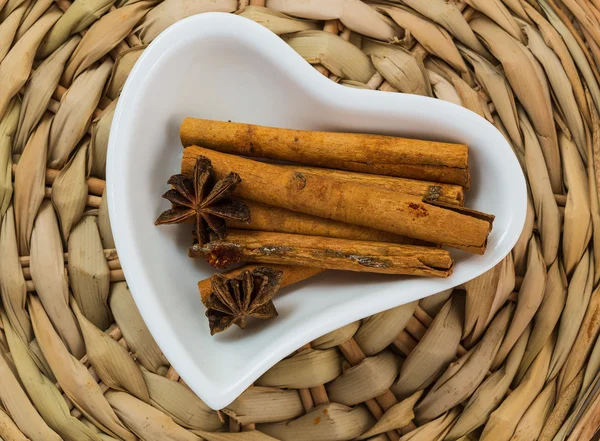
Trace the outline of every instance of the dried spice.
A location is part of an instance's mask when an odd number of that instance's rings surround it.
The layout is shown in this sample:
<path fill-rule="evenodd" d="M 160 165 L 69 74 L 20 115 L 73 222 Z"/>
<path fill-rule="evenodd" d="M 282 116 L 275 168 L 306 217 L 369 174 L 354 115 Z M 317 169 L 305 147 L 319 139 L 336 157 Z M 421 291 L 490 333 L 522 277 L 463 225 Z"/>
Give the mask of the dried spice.
<path fill-rule="evenodd" d="M 265 163 L 196 146 L 191 146 L 184 149 L 181 172 L 191 177 L 197 157 L 204 156 L 211 160 L 217 176 L 223 176 L 235 169 L 243 181 L 236 189 L 236 194 L 241 198 L 331 220 L 375 228 L 391 233 L 459 249 L 478 254 L 483 254 L 487 245 L 487 238 L 492 228 L 493 216 L 454 205 L 443 205 L 438 201 L 424 200 L 422 197 L 374 187 L 350 180 L 343 180 L 328 173 L 309 171 L 304 167 Z M 296 162 L 303 161 L 303 154 L 299 153 Z"/>
<path fill-rule="evenodd" d="M 162 196 L 173 204 L 172 208 L 162 213 L 156 221 L 156 225 L 181 223 L 195 217 L 195 226 L 194 233 L 199 243 L 203 245 L 214 238 L 223 239 L 226 232 L 226 219 L 246 222 L 250 222 L 250 211 L 247 205 L 243 202 L 231 199 L 231 195 L 241 180 L 238 174 L 231 172 L 222 179 L 215 182 L 211 161 L 205 157 L 199 156 L 196 160 L 191 178 L 182 174 L 178 174 L 171 177 L 167 183 L 174 187 Z"/>
<path fill-rule="evenodd" d="M 294 284 L 312 277 L 325 271 L 326 269 L 297 266 L 281 265 L 275 264 L 269 266 L 270 269 L 280 271 L 282 272 L 282 279 L 279 285 L 279 289 Z M 264 266 L 265 265 L 247 264 L 220 274 L 228 278 L 232 278 L 241 274 L 246 271 L 250 271 L 251 272 L 256 269 Z M 198 286 L 203 304 L 209 296 L 212 295 L 212 278 L 208 278 L 198 282 Z"/>
<path fill-rule="evenodd" d="M 204 245 L 195 244 L 188 250 L 188 255 L 193 258 L 204 258 L 212 267 L 225 268 L 240 261 L 264 264 L 279 264 L 361 272 L 447 277 L 452 274 L 453 262 L 449 252 L 441 248 L 373 242 L 294 234 L 230 229 L 225 240 L 210 242 Z"/>
<path fill-rule="evenodd" d="M 426 242 L 375 229 L 305 214 L 245 199 L 244 201 L 248 206 L 252 215 L 252 222 L 248 223 L 232 221 L 227 222 L 228 228 L 248 230 L 266 231 L 305 235 L 330 237 L 344 239 L 371 241 L 403 244 L 426 245 Z"/>
<path fill-rule="evenodd" d="M 468 188 L 470 181 L 468 165 L 468 147 L 463 144 L 452 144 L 387 136 L 351 133 L 305 131 L 268 127 L 239 123 L 186 118 L 180 127 L 180 137 L 184 147 L 195 145 L 230 154 L 273 159 L 294 162 L 326 168 L 399 177 L 458 185 Z"/>
<path fill-rule="evenodd" d="M 212 292 L 205 298 L 201 298 L 207 310 L 205 314 L 208 318 L 211 335 L 228 329 L 234 323 L 241 328 L 245 328 L 247 318 L 252 316 L 263 319 L 268 319 L 278 315 L 272 300 L 279 288 L 283 277 L 283 272 L 269 267 L 257 267 L 251 271 L 247 270 L 230 278 L 220 274 L 215 274 L 211 279 Z"/>

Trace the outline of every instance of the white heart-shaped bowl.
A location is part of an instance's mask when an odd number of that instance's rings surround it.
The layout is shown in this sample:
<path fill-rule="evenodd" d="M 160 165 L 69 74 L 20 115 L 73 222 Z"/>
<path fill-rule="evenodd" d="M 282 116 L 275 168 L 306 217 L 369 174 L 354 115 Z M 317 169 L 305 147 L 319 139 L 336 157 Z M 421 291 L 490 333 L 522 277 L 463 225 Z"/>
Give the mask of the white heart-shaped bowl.
<path fill-rule="evenodd" d="M 516 157 L 502 135 L 489 122 L 472 112 L 447 102 L 426 97 L 355 89 L 338 85 L 322 76 L 276 35 L 252 21 L 230 14 L 208 13 L 187 18 L 166 30 L 145 50 L 129 76 L 116 109 L 109 142 L 107 174 L 108 205 L 114 237 L 126 279 L 141 314 L 161 349 L 187 384 L 212 408 L 219 409 L 230 403 L 270 367 L 297 348 L 323 334 L 361 318 L 451 288 L 486 272 L 507 255 L 517 240 L 524 224 L 526 209 L 526 183 Z M 215 272 L 205 263 L 187 258 L 191 226 L 154 227 L 154 220 L 169 204 L 160 197 L 167 189 L 167 178 L 179 171 L 182 149 L 179 138 L 179 125 L 186 116 L 238 121 L 287 128 L 375 133 L 469 144 L 472 187 L 467 196 L 467 206 L 496 215 L 486 254 L 479 256 L 457 253 L 454 274 L 446 279 L 389 276 L 331 271 L 282 291 L 274 300 L 280 316 L 269 321 L 252 321 L 246 330 L 232 329 L 211 338 L 196 283 Z"/>

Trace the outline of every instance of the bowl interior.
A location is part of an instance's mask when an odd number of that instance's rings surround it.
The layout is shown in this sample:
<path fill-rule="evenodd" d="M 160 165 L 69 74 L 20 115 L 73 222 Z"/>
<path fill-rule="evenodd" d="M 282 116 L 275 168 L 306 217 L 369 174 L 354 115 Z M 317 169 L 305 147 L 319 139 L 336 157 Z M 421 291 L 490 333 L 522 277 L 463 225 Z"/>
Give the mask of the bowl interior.
<path fill-rule="evenodd" d="M 203 14 L 179 22 L 157 38 L 143 54 L 129 77 L 117 107 L 110 138 L 108 161 L 108 192 L 111 221 L 120 258 L 134 299 L 155 339 L 184 380 L 211 407 L 220 408 L 228 404 L 268 368 L 301 345 L 329 331 L 363 317 L 449 288 L 479 275 L 500 261 L 514 245 L 523 226 L 526 200 L 525 183 L 516 158 L 500 133 L 483 118 L 456 105 L 428 98 L 347 88 L 326 80 L 275 35 L 253 22 L 228 14 Z M 153 221 L 169 204 L 160 197 L 167 189 L 167 178 L 179 171 L 182 149 L 179 139 L 179 125 L 186 116 L 304 129 L 377 133 L 463 143 L 471 146 L 472 187 L 467 196 L 467 206 L 497 215 L 485 256 L 456 253 L 455 273 L 448 279 L 416 278 L 329 272 L 282 291 L 275 299 L 279 318 L 267 321 L 251 321 L 245 331 L 234 328 L 211 338 L 196 284 L 214 272 L 206 263 L 186 257 L 191 237 L 190 225 L 155 228 Z"/>

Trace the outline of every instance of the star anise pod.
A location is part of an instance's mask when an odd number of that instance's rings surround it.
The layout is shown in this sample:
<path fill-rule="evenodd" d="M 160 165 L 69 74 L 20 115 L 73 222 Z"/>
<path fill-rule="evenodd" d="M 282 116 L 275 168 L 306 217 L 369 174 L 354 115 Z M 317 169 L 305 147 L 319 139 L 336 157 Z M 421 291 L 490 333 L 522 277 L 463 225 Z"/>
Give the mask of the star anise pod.
<path fill-rule="evenodd" d="M 241 328 L 245 327 L 247 318 L 252 316 L 262 319 L 268 319 L 278 315 L 272 300 L 279 288 L 283 275 L 282 271 L 267 267 L 258 267 L 251 271 L 247 270 L 233 277 L 229 278 L 220 274 L 216 274 L 211 277 L 211 284 L 212 292 L 202 301 L 207 309 L 206 314 L 208 318 L 211 335 L 228 329 L 234 323 Z"/>
<path fill-rule="evenodd" d="M 226 219 L 248 222 L 250 221 L 250 211 L 247 205 L 240 201 L 230 199 L 235 187 L 242 181 L 238 174 L 232 172 L 216 183 L 211 162 L 208 158 L 200 156 L 196 161 L 192 178 L 182 174 L 173 175 L 167 183 L 174 187 L 162 196 L 173 204 L 172 208 L 162 213 L 156 221 L 155 225 L 183 223 L 195 217 L 195 226 L 194 233 L 199 243 L 204 244 L 215 238 L 223 239 L 226 232 Z"/>

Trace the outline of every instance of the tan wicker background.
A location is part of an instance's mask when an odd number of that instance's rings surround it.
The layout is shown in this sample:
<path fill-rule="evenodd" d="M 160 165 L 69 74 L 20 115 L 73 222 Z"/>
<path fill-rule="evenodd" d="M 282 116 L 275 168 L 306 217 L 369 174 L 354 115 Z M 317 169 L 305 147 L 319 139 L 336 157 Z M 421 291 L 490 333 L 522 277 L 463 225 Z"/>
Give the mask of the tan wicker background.
<path fill-rule="evenodd" d="M 358 437 L 376 440 L 597 440 L 600 423 L 600 215 L 597 192 L 600 167 L 600 0 L 408 0 L 372 3 L 353 0 L 217 0 L 0 0 L 0 287 L 3 305 L 0 314 L 0 438 L 7 441 L 90 440 L 349 440 Z M 526 227 L 514 251 L 492 271 L 456 290 L 387 311 L 323 336 L 276 365 L 225 410 L 213 412 L 190 391 L 159 350 L 138 313 L 125 283 L 111 235 L 103 192 L 108 132 L 121 87 L 142 50 L 165 28 L 186 16 L 209 11 L 235 12 L 263 24 L 283 38 L 323 75 L 348 86 L 427 95 L 461 104 L 485 117 L 503 132 L 517 154 L 529 180 L 530 195 Z"/>

